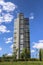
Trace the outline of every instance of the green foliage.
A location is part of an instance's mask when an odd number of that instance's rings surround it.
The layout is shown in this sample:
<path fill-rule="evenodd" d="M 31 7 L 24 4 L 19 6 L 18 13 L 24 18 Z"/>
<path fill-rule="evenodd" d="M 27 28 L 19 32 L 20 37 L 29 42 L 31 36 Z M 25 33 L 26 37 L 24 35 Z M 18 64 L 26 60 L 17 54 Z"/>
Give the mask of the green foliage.
<path fill-rule="evenodd" d="M 22 62 L 19 61 L 17 62 L 0 62 L 0 65 L 43 65 L 43 62 L 37 61 L 39 62 L 35 61 L 22 61 L 24 62 L 20 61 Z"/>
<path fill-rule="evenodd" d="M 41 55 L 41 48 L 39 52 L 39 56 L 40 62 L 42 60 Z"/>
<path fill-rule="evenodd" d="M 34 58 L 30 58 L 30 59 L 27 60 L 30 61 L 28 60 L 32 61 L 39 61 L 39 59 Z"/>
<path fill-rule="evenodd" d="M 24 55 L 25 55 L 22 51 L 21 56 L 21 58 L 24 59 Z"/>
<path fill-rule="evenodd" d="M 18 49 L 15 50 L 17 51 L 13 53 L 12 58 L 13 56 L 13 61 L 16 60 L 17 54 Z"/>
<path fill-rule="evenodd" d="M 24 48 L 20 56 L 21 56 L 21 58 L 26 60 L 26 59 L 30 58 L 30 51 L 26 48 Z"/>
<path fill-rule="evenodd" d="M 12 59 L 13 61 L 16 60 L 16 52 L 13 56 L 12 54 Z"/>

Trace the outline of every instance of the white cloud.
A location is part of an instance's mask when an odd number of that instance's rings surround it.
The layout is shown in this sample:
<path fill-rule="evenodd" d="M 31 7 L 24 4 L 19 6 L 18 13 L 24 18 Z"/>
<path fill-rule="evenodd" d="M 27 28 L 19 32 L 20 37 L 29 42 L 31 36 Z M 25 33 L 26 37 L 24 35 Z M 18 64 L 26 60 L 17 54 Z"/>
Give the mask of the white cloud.
<path fill-rule="evenodd" d="M 4 17 L 0 16 L 0 25 L 3 21 L 3 18 Z"/>
<path fill-rule="evenodd" d="M 31 53 L 34 53 L 35 51 L 36 50 L 31 50 Z"/>
<path fill-rule="evenodd" d="M 0 52 L 2 50 L 1 46 L 0 48 Z"/>
<path fill-rule="evenodd" d="M 32 20 L 30 19 L 34 19 L 34 13 L 30 13 L 29 19 Z"/>
<path fill-rule="evenodd" d="M 14 11 L 16 7 L 16 5 L 10 2 L 6 2 L 3 6 L 3 10 L 6 10 L 7 12 Z"/>
<path fill-rule="evenodd" d="M 8 53 L 10 54 L 7 54 L 7 56 L 12 56 L 12 53 Z"/>
<path fill-rule="evenodd" d="M 11 22 L 14 16 L 12 15 L 14 14 L 10 14 L 18 7 L 16 5 L 11 2 L 5 2 L 4 0 L 0 0 L 0 24 L 4 22 Z M 2 11 L 4 11 L 8 12 L 6 13 Z"/>
<path fill-rule="evenodd" d="M 33 15 L 28 18 L 30 19 L 34 19 L 34 16 Z"/>
<path fill-rule="evenodd" d="M 7 32 L 7 33 L 11 31 L 9 30 L 7 30 L 6 26 L 2 25 L 0 25 L 0 32 L 3 33 Z"/>
<path fill-rule="evenodd" d="M 36 43 L 34 42 L 33 48 L 37 48 L 38 49 L 43 48 L 43 40 L 40 40 Z"/>
<path fill-rule="evenodd" d="M 8 13 L 9 14 L 6 14 L 3 16 L 4 20 L 3 22 L 11 22 L 13 18 L 13 16 L 12 15 Z"/>
<path fill-rule="evenodd" d="M 0 4 L 1 6 L 5 5 L 5 4 L 4 0 L 0 0 Z"/>
<path fill-rule="evenodd" d="M 12 49 L 13 49 L 13 44 L 9 47 Z"/>
<path fill-rule="evenodd" d="M 0 5 L 4 8 L 2 9 L 8 12 L 16 10 L 14 9 L 17 8 L 17 6 L 11 2 L 5 2 L 4 0 L 0 0 Z"/>
<path fill-rule="evenodd" d="M 6 44 L 11 43 L 12 43 L 12 39 L 14 38 L 11 37 L 7 39 L 6 39 L 5 43 L 8 43 Z"/>
<path fill-rule="evenodd" d="M 2 9 L 0 9 L 0 13 L 2 13 Z"/>
<path fill-rule="evenodd" d="M 7 55 L 6 53 L 6 58 L 8 56 L 12 56 L 12 53 L 8 53 Z"/>
<path fill-rule="evenodd" d="M 43 43 L 43 40 L 39 40 L 40 43 Z"/>
<path fill-rule="evenodd" d="M 5 14 L 3 13 L 2 12 L 3 16 L 0 16 L 0 24 L 3 22 L 7 22 L 8 23 L 12 21 L 13 17 L 14 16 L 9 13 Z"/>

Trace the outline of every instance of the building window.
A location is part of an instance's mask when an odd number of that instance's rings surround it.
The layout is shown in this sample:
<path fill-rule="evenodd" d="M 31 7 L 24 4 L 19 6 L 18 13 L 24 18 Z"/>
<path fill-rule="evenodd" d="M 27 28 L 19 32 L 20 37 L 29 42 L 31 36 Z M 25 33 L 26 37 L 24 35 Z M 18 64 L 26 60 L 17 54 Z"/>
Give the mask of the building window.
<path fill-rule="evenodd" d="M 25 16 L 21 16 L 20 19 L 23 19 L 24 17 Z"/>
<path fill-rule="evenodd" d="M 20 39 L 20 44 L 23 45 L 24 41 L 23 39 Z"/>
<path fill-rule="evenodd" d="M 20 36 L 20 44 L 23 44 L 24 40 L 22 39 L 24 38 L 23 34 L 21 35 Z"/>
<path fill-rule="evenodd" d="M 22 33 L 20 36 L 20 39 L 23 39 L 24 37 L 24 35 Z"/>
<path fill-rule="evenodd" d="M 29 25 L 29 22 L 27 21 L 26 20 L 25 25 Z"/>
<path fill-rule="evenodd" d="M 15 35 L 14 37 L 15 41 L 17 37 Z"/>
<path fill-rule="evenodd" d="M 23 45 L 24 42 L 22 38 L 20 41 L 21 46 L 22 45 Z"/>
<path fill-rule="evenodd" d="M 23 50 L 23 45 L 20 45 L 20 50 Z"/>
<path fill-rule="evenodd" d="M 22 29 L 20 29 L 20 35 L 22 33 L 23 35 L 24 31 L 23 29 Z"/>
<path fill-rule="evenodd" d="M 14 35 L 18 34 L 17 33 L 16 29 L 14 32 Z"/>
<path fill-rule="evenodd" d="M 29 27 L 28 25 L 25 26 L 27 30 Z"/>
<path fill-rule="evenodd" d="M 20 39 L 20 42 L 23 42 L 23 39 Z"/>
<path fill-rule="evenodd" d="M 23 24 L 23 20 L 21 18 L 20 23 L 21 24 Z"/>
<path fill-rule="evenodd" d="M 24 24 L 23 26 L 21 23 L 20 28 L 24 28 Z"/>
<path fill-rule="evenodd" d="M 20 53 L 22 53 L 22 50 L 20 50 Z"/>
<path fill-rule="evenodd" d="M 28 33 L 25 34 L 26 38 L 30 37 L 29 36 Z"/>
<path fill-rule="evenodd" d="M 25 31 L 28 31 L 28 29 L 25 29 Z"/>

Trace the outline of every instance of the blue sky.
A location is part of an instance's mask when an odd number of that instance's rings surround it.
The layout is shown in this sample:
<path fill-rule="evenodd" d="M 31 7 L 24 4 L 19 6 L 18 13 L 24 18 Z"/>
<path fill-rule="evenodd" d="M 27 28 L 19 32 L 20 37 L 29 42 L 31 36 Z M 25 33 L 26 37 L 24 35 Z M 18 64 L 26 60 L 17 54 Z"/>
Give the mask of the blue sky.
<path fill-rule="evenodd" d="M 13 36 L 14 24 L 14 20 L 17 16 L 17 13 L 21 13 L 20 12 L 24 13 L 25 17 L 28 17 L 29 18 L 30 28 L 30 41 L 31 53 L 31 57 L 35 57 L 38 56 L 38 50 L 37 49 L 43 48 L 43 0 L 0 0 L 0 56 L 1 56 L 6 53 L 9 55 L 11 55 L 12 51 L 13 43 Z M 37 52 L 36 53 L 36 51 L 37 51 Z"/>

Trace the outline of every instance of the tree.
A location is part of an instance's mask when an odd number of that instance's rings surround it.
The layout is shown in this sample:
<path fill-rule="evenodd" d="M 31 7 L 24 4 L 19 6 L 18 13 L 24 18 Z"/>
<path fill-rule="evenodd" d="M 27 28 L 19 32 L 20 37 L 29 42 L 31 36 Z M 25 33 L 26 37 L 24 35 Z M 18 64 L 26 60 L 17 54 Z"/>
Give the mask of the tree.
<path fill-rule="evenodd" d="M 39 56 L 40 62 L 42 60 L 41 55 L 41 48 L 39 51 Z"/>
<path fill-rule="evenodd" d="M 15 59 L 16 61 L 17 53 L 18 49 L 16 49 L 16 53 L 15 51 L 12 56 L 14 61 Z"/>
<path fill-rule="evenodd" d="M 21 54 L 21 58 L 24 58 L 25 60 L 29 58 L 30 58 L 30 51 L 26 48 L 24 48 Z"/>
<path fill-rule="evenodd" d="M 24 59 L 24 55 L 25 55 L 23 51 L 20 55 L 21 58 Z"/>
<path fill-rule="evenodd" d="M 2 61 L 4 61 L 6 59 L 7 55 L 8 54 L 3 54 L 2 57 Z"/>
<path fill-rule="evenodd" d="M 25 59 L 30 58 L 30 52 L 26 47 L 25 50 Z"/>

